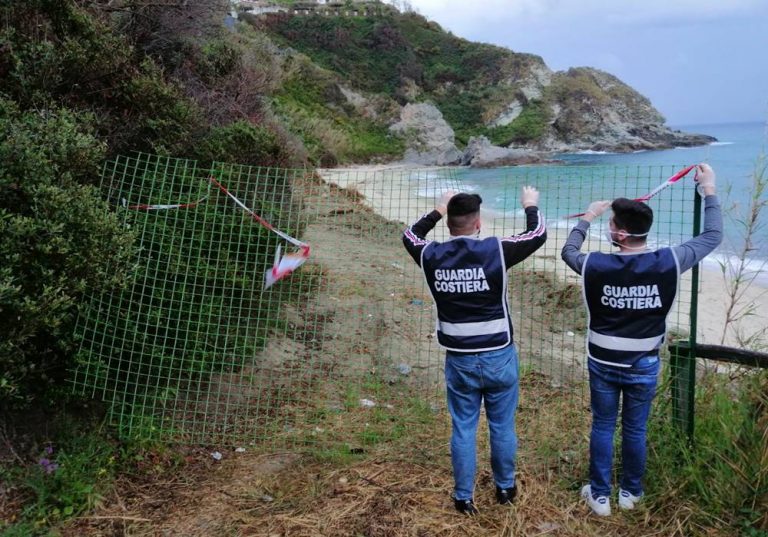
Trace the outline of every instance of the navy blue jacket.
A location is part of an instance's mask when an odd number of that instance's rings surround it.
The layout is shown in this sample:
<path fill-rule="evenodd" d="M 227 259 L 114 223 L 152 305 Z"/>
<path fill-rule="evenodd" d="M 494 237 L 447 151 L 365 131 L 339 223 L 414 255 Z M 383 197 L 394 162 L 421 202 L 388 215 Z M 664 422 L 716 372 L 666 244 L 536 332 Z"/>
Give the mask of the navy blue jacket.
<path fill-rule="evenodd" d="M 506 347 L 513 342 L 513 331 L 507 303 L 507 269 L 525 259 L 546 241 L 546 226 L 537 207 L 528 207 L 526 211 L 526 231 L 518 235 L 498 238 L 453 237 L 447 242 L 428 241 L 425 237 L 442 217 L 438 211 L 429 212 L 404 232 L 403 242 L 409 253 L 423 270 L 437 309 L 437 339 L 442 346 L 453 352 L 477 353 Z"/>
<path fill-rule="evenodd" d="M 671 252 L 676 260 L 679 272 L 683 273 L 693 267 L 716 248 L 721 243 L 723 225 L 720 204 L 716 195 L 705 196 L 704 205 L 704 218 L 703 229 L 701 234 L 686 241 L 682 244 L 671 248 Z M 595 254 L 581 253 L 581 248 L 587 236 L 591 223 L 582 218 L 570 233 L 561 253 L 563 259 L 569 267 L 579 274 L 584 275 L 587 257 Z M 638 254 L 611 254 L 620 257 L 631 258 Z M 619 361 L 610 363 L 615 366 L 621 366 L 623 362 Z"/>
<path fill-rule="evenodd" d="M 481 240 L 468 237 L 458 237 L 444 243 L 432 242 L 421 251 L 421 266 L 437 308 L 436 330 L 438 342 L 447 349 L 460 352 L 480 352 L 494 350 L 508 346 L 512 341 L 512 329 L 507 307 L 507 281 L 502 250 L 499 240 L 494 237 Z"/>
<path fill-rule="evenodd" d="M 637 360 L 645 356 L 657 356 L 666 334 L 666 318 L 674 302 L 678 288 L 679 270 L 677 259 L 672 249 L 665 248 L 654 251 L 634 254 L 613 254 L 593 252 L 586 256 L 583 271 L 583 292 L 589 315 L 587 343 L 587 350 L 590 358 L 599 362 L 620 367 L 632 367 Z"/>

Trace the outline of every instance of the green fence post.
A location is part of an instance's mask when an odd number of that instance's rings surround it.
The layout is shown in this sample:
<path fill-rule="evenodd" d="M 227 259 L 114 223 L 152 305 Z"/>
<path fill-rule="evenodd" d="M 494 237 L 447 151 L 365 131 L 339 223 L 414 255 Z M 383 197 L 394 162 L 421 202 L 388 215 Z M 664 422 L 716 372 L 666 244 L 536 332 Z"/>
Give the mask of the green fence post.
<path fill-rule="evenodd" d="M 697 322 L 699 275 L 699 266 L 695 265 L 692 269 L 691 287 L 689 343 L 676 345 L 671 350 L 671 383 L 673 419 L 686 433 L 691 441 L 693 441 L 695 421 L 695 401 Z M 694 200 L 693 237 L 699 235 L 701 227 L 701 212 L 702 198 L 696 190 Z"/>
<path fill-rule="evenodd" d="M 690 440 L 693 440 L 694 419 L 695 369 L 695 361 L 694 348 L 686 342 L 682 342 L 670 348 L 671 385 L 673 421 L 681 430 L 685 431 Z"/>

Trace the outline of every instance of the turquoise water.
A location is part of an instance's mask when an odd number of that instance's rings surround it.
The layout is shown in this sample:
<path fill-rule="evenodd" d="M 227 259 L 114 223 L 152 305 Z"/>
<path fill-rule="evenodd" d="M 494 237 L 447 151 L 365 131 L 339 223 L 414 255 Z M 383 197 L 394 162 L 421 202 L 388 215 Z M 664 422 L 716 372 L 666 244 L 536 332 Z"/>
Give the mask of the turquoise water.
<path fill-rule="evenodd" d="M 726 238 L 720 252 L 734 251 L 741 240 L 740 226 L 732 220 L 749 205 L 752 190 L 753 176 L 758 158 L 768 147 L 768 130 L 764 122 L 728 124 L 683 126 L 675 127 L 684 131 L 708 134 L 716 137 L 719 141 L 707 146 L 625 154 L 580 154 L 559 156 L 570 165 L 635 165 L 658 166 L 672 163 L 691 164 L 699 162 L 708 162 L 716 172 L 718 192 L 726 212 L 724 223 Z M 761 221 L 763 228 L 753 242 L 754 250 L 751 256 L 761 259 L 768 259 L 768 211 L 764 211 Z"/>
<path fill-rule="evenodd" d="M 720 192 L 729 185 L 733 188 L 733 194 L 739 194 L 739 201 L 745 201 L 747 196 L 756 159 L 768 146 L 768 127 L 764 122 L 710 125 L 675 126 L 683 131 L 707 134 L 717 137 L 718 141 L 710 145 L 690 148 L 679 148 L 657 151 L 648 151 L 626 154 L 582 154 L 562 155 L 558 157 L 566 161 L 570 165 L 662 165 L 669 164 L 707 162 L 715 169 L 718 179 L 718 185 Z"/>
<path fill-rule="evenodd" d="M 519 186 L 528 182 L 540 188 L 542 198 L 540 205 L 551 228 L 570 228 L 575 221 L 564 216 L 583 211 L 592 199 L 611 199 L 621 196 L 632 198 L 641 196 L 687 165 L 707 161 L 716 171 L 718 192 L 725 210 L 724 224 L 726 239 L 716 255 L 709 259 L 710 265 L 736 252 L 743 243 L 741 228 L 735 219 L 749 202 L 753 175 L 757 159 L 768 146 L 765 123 L 677 126 L 682 131 L 708 134 L 716 137 L 718 142 L 700 147 L 618 154 L 589 152 L 556 156 L 565 163 L 558 166 L 526 166 L 486 169 L 463 168 L 449 172 L 435 172 L 432 181 L 420 182 L 418 196 L 431 197 L 448 188 L 479 193 L 484 198 L 484 209 L 506 214 L 520 214 Z M 649 202 L 657 216 L 649 242 L 655 246 L 678 243 L 691 235 L 692 225 L 693 171 L 686 178 L 665 190 Z M 750 258 L 755 269 L 766 271 L 761 280 L 768 279 L 768 206 L 761 220 L 763 226 L 753 240 Z M 595 236 L 601 235 L 605 218 L 592 227 Z"/>

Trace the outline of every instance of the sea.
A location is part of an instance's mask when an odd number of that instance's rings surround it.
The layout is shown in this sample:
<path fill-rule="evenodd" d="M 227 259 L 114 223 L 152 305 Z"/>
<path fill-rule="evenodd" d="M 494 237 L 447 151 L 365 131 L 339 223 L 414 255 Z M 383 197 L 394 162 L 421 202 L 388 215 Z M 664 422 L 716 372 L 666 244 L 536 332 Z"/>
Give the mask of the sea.
<path fill-rule="evenodd" d="M 705 261 L 712 268 L 731 266 L 745 245 L 744 221 L 754 194 L 754 176 L 761 159 L 768 149 L 768 127 L 765 122 L 671 126 L 685 132 L 708 134 L 719 140 L 705 146 L 627 153 L 615 153 L 588 151 L 554 156 L 561 164 L 480 169 L 460 168 L 445 172 L 436 171 L 430 182 L 419 181 L 418 196 L 433 197 L 448 188 L 482 195 L 484 209 L 503 214 L 520 215 L 519 186 L 526 183 L 536 185 L 541 193 L 540 205 L 547 219 L 549 228 L 570 228 L 577 221 L 569 215 L 584 211 L 590 201 L 624 196 L 630 198 L 640 197 L 688 165 L 707 162 L 714 168 L 717 179 L 717 189 L 724 211 L 724 241 L 718 250 Z M 694 173 L 688 175 L 648 202 L 658 215 L 648 244 L 655 247 L 678 243 L 692 233 Z M 768 284 L 768 187 L 760 198 L 764 204 L 757 228 L 748 244 L 747 267 L 761 284 Z M 591 227 L 596 239 L 601 237 L 608 218 L 602 218 Z"/>

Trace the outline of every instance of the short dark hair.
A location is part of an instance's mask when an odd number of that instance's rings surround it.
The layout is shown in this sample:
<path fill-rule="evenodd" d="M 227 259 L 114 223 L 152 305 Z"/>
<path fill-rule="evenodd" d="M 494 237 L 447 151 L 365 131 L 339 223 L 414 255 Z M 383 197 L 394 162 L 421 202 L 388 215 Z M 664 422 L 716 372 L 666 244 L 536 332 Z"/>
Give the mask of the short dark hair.
<path fill-rule="evenodd" d="M 480 206 L 482 202 L 482 198 L 477 194 L 460 193 L 453 196 L 449 201 L 447 205 L 447 224 L 450 230 L 465 228 L 472 219 L 480 210 Z"/>
<path fill-rule="evenodd" d="M 629 234 L 640 235 L 645 234 L 649 232 L 653 222 L 653 210 L 645 203 L 625 198 L 617 198 L 612 202 L 613 220 L 616 228 L 626 230 Z"/>
<path fill-rule="evenodd" d="M 482 202 L 482 198 L 477 194 L 460 193 L 452 196 L 447 205 L 447 213 L 449 217 L 456 216 L 462 216 L 476 213 L 480 210 L 480 206 Z"/>

